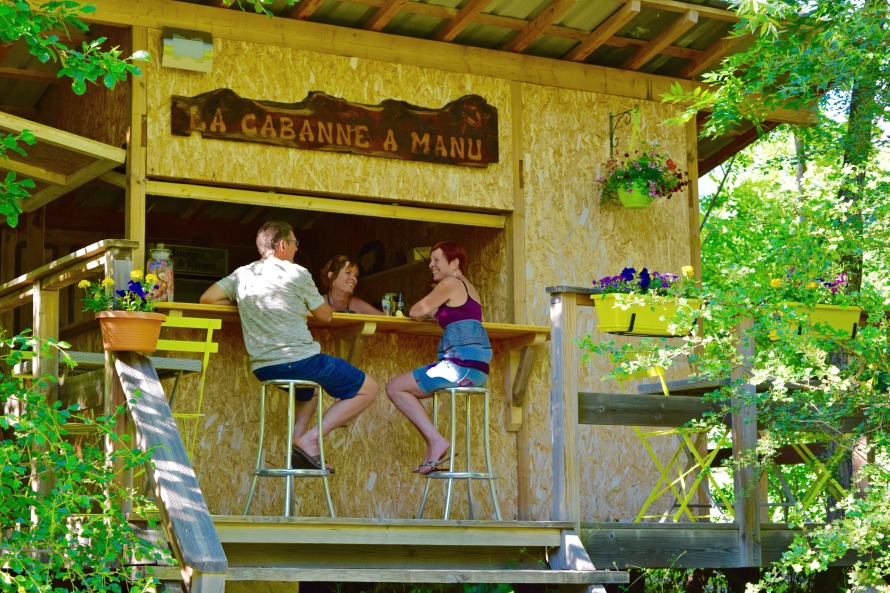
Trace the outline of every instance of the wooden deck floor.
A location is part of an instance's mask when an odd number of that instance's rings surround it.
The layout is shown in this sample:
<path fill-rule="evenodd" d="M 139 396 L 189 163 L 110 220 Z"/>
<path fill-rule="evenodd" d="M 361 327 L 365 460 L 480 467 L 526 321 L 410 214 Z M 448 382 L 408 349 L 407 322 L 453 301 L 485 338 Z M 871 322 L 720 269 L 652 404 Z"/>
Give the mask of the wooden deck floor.
<path fill-rule="evenodd" d="M 627 573 L 615 570 L 574 570 L 553 568 L 555 557 L 566 543 L 566 533 L 571 532 L 572 524 L 564 522 L 396 520 L 384 519 L 212 516 L 228 562 L 226 581 L 308 581 L 434 583 L 541 583 L 574 585 L 629 582 Z M 175 567 L 153 567 L 153 575 L 163 580 L 176 580 L 180 574 Z"/>

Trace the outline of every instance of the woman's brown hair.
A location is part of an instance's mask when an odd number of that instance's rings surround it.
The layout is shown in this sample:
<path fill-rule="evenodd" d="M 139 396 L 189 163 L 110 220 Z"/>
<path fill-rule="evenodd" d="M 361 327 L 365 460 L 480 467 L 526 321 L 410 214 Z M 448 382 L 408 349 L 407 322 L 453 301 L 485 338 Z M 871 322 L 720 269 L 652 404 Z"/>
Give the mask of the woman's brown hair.
<path fill-rule="evenodd" d="M 356 276 L 358 276 L 358 267 L 351 257 L 344 255 L 338 255 L 327 262 L 320 271 L 319 286 L 321 294 L 326 294 L 330 292 L 332 286 L 332 282 L 344 268 L 350 267 L 355 268 Z"/>

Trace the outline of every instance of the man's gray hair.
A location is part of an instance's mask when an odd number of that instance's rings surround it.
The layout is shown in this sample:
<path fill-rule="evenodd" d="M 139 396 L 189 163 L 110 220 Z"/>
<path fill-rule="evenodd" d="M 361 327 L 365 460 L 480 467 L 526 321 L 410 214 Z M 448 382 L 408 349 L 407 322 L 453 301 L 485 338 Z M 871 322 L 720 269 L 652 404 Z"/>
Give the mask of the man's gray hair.
<path fill-rule="evenodd" d="M 282 240 L 288 240 L 293 232 L 293 228 L 291 224 L 283 221 L 268 221 L 258 230 L 256 238 L 256 244 L 262 259 L 266 259 L 274 255 L 277 244 Z"/>

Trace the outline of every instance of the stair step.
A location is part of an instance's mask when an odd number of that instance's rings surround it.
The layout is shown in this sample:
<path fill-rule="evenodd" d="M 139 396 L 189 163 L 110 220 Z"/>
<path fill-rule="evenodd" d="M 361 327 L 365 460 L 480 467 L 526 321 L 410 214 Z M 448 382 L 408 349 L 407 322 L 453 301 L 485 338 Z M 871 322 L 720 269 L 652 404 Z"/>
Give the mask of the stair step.
<path fill-rule="evenodd" d="M 491 570 L 433 569 L 384 569 L 376 568 L 354 569 L 332 568 L 293 568 L 252 566 L 248 567 L 230 567 L 225 574 L 226 581 L 258 581 L 309 582 L 320 581 L 343 582 L 408 583 L 475 583 L 496 584 L 501 583 L 516 584 L 520 583 L 563 584 L 625 584 L 629 582 L 628 572 L 609 570 L 555 570 L 495 569 Z M 161 580 L 176 580 L 180 577 L 178 569 L 171 567 L 153 567 L 152 575 Z"/>

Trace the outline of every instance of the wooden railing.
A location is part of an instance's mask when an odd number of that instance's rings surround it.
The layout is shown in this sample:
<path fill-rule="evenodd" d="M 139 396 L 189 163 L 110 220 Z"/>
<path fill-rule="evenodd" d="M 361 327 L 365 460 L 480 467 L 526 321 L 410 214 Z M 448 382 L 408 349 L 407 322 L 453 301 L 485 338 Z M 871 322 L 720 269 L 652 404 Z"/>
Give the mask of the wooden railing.
<path fill-rule="evenodd" d="M 580 533 L 581 512 L 580 508 L 581 482 L 579 463 L 578 424 L 591 419 L 590 407 L 602 406 L 605 418 L 629 420 L 629 413 L 635 417 L 629 424 L 645 422 L 655 425 L 663 424 L 652 419 L 667 414 L 671 416 L 669 424 L 682 423 L 693 413 L 704 412 L 705 406 L 689 406 L 689 402 L 681 399 L 643 397 L 635 404 L 636 396 L 625 395 L 580 393 L 579 383 L 580 350 L 574 342 L 578 325 L 578 308 L 594 306 L 589 296 L 599 291 L 586 288 L 559 286 L 547 288 L 551 305 L 551 390 L 550 397 L 554 482 L 552 519 L 573 522 Z M 735 472 L 735 520 L 738 530 L 739 566 L 761 566 L 760 525 L 758 514 L 760 493 L 753 468 L 743 467 Z M 733 452 L 735 456 L 755 446 L 757 437 L 756 411 L 750 404 L 733 408 L 739 411 L 731 415 Z M 646 412 L 640 406 L 655 406 Z"/>
<path fill-rule="evenodd" d="M 122 393 L 140 446 L 146 450 L 155 446 L 151 459 L 158 507 L 165 520 L 174 557 L 178 560 L 181 578 L 192 592 L 219 593 L 223 591 L 227 561 L 204 499 L 169 407 L 155 369 L 145 357 L 131 353 L 105 353 L 105 375 L 102 384 L 103 413 L 110 416 L 115 408 L 114 392 Z M 59 291 L 86 278 L 107 277 L 115 279 L 117 288 L 125 287 L 133 267 L 132 254 L 140 243 L 128 240 L 103 240 L 58 259 L 0 286 L 0 315 L 31 303 L 33 310 L 33 336 L 42 339 L 59 337 Z M 59 357 L 35 357 L 33 376 L 59 375 Z M 47 386 L 47 398 L 57 400 L 57 384 L 51 381 Z M 110 450 L 115 445 L 111 438 L 106 438 L 105 447 Z"/>

